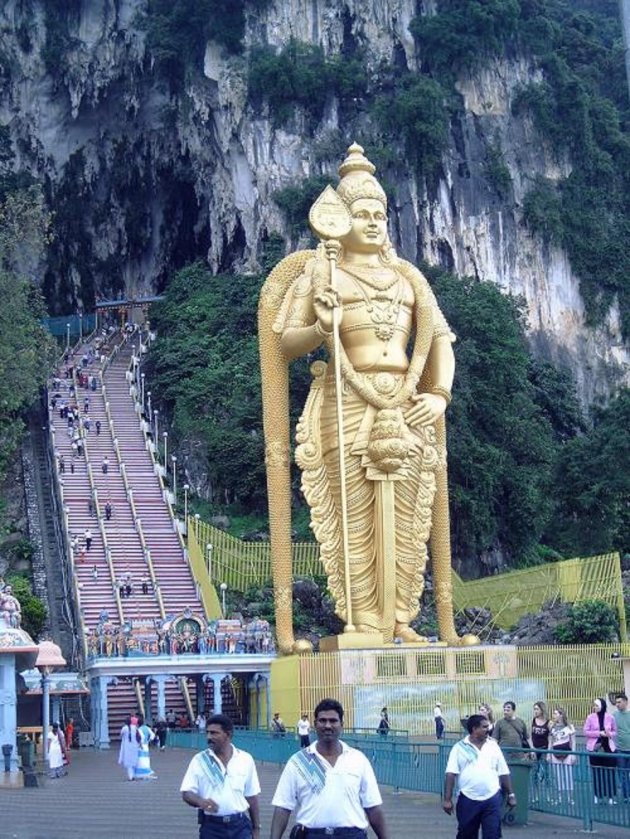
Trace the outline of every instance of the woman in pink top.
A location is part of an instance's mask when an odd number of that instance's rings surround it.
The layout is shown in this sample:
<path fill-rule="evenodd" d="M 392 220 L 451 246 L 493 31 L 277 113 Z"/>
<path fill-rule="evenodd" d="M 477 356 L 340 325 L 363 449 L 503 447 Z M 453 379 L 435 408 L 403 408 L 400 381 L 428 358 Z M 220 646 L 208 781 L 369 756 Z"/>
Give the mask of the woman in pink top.
<path fill-rule="evenodd" d="M 616 722 L 612 715 L 607 712 L 607 704 L 604 698 L 594 700 L 592 713 L 586 718 L 583 731 L 586 738 L 586 750 L 592 753 L 589 758 L 589 762 L 592 768 L 595 803 L 608 801 L 611 805 L 616 792 L 616 760 L 614 756 L 616 749 L 615 738 L 617 731 Z"/>

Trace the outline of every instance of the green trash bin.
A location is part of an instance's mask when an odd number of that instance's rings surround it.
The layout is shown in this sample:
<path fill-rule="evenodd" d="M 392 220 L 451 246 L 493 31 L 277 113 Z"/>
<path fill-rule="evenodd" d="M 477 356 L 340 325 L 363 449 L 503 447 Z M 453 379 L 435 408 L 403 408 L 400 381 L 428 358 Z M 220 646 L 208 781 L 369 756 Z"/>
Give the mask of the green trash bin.
<path fill-rule="evenodd" d="M 526 825 L 528 821 L 529 795 L 529 778 L 532 767 L 532 762 L 528 760 L 507 760 L 510 773 L 512 788 L 516 796 L 517 803 L 515 807 L 509 809 L 506 803 L 503 820 L 507 825 Z"/>

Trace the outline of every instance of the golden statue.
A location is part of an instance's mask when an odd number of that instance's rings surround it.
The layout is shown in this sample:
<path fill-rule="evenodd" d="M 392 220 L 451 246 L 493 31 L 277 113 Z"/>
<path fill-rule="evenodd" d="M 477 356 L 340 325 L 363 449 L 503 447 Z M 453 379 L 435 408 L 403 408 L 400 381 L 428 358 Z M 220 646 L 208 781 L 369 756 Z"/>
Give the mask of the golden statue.
<path fill-rule="evenodd" d="M 284 654 L 304 647 L 293 638 L 290 521 L 290 455 L 288 409 L 288 361 L 325 345 L 331 362 L 314 362 L 312 386 L 297 431 L 296 461 L 302 470 L 302 490 L 311 510 L 311 522 L 338 615 L 346 623 L 346 632 L 359 634 L 363 641 L 417 643 L 426 641 L 409 626 L 418 611 L 430 543 L 440 636 L 446 643 L 459 643 L 453 621 L 444 413 L 449 403 L 454 372 L 453 337 L 425 277 L 414 266 L 396 256 L 387 233 L 387 199 L 361 146 L 353 144 L 339 170 L 341 179 L 335 191 L 329 186 L 311 209 L 309 221 L 322 241 L 316 251 L 301 251 L 284 258 L 271 272 L 260 294 L 259 319 L 265 439 L 278 646 Z"/>

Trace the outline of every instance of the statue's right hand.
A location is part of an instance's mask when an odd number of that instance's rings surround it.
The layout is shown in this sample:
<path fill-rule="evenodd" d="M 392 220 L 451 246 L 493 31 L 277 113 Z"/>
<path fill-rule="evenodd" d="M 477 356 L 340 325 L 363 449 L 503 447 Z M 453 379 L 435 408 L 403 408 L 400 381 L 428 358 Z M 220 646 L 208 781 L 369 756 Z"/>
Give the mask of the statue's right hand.
<path fill-rule="evenodd" d="M 338 309 L 338 322 L 340 325 L 342 318 L 342 308 L 341 299 L 337 291 L 329 285 L 313 297 L 313 305 L 322 330 L 326 332 L 332 332 L 333 326 L 333 313 L 334 309 Z"/>

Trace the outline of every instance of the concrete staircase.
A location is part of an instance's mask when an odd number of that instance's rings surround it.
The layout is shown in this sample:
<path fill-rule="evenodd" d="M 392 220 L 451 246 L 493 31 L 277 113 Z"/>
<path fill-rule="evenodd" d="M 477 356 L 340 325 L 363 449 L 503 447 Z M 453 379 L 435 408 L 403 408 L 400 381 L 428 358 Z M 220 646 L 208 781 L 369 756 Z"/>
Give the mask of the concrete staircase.
<path fill-rule="evenodd" d="M 73 459 L 71 435 L 67 434 L 68 422 L 59 417 L 59 404 L 51 414 L 56 455 L 63 457 L 65 469 L 59 476 L 70 538 L 77 536 L 84 543 L 86 529 L 92 533 L 91 549 L 75 548 L 72 559 L 85 632 L 96 628 L 105 610 L 113 625 L 136 621 L 151 622 L 174 616 L 187 609 L 203 614 L 203 609 L 151 454 L 147 447 L 126 375 L 131 361 L 132 346 L 117 334 L 121 347 L 102 376 L 100 358 L 83 367 L 81 360 L 88 345 L 84 345 L 75 352 L 75 366 L 99 382 L 96 390 L 80 388 L 77 383 L 73 400 L 70 396 L 70 380 L 61 378 L 60 396 L 76 403 L 82 415 L 89 415 L 91 428 L 83 431 L 84 455 Z M 117 741 L 125 716 L 139 710 L 136 689 L 131 681 L 122 679 L 117 684 L 108 686 L 110 738 Z M 167 706 L 178 714 L 186 710 L 184 697 L 177 681 L 167 684 Z M 130 597 L 119 598 L 120 583 L 130 576 L 133 591 Z M 189 688 L 194 708 L 195 686 L 190 681 Z M 148 594 L 142 594 L 142 581 L 148 581 Z M 105 504 L 111 505 L 111 517 L 106 519 Z M 103 467 L 105 457 L 108 462 L 107 471 Z M 100 424 L 100 434 L 96 430 L 97 420 Z M 157 697 L 153 711 L 157 715 Z"/>

